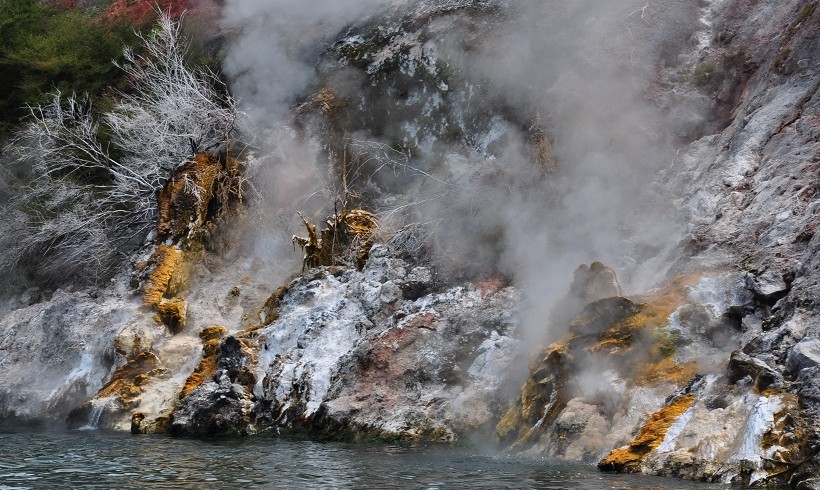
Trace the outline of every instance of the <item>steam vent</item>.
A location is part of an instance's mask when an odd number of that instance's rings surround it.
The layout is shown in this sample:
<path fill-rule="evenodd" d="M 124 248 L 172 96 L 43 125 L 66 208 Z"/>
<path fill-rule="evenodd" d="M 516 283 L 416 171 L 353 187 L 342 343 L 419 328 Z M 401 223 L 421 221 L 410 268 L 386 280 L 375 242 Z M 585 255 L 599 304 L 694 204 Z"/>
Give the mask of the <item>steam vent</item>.
<path fill-rule="evenodd" d="M 177 485 L 187 488 L 542 488 L 820 488 L 820 3 L 815 0 L 541 0 L 253 0 L 4 0 L 0 13 L 0 488 L 134 488 Z"/>

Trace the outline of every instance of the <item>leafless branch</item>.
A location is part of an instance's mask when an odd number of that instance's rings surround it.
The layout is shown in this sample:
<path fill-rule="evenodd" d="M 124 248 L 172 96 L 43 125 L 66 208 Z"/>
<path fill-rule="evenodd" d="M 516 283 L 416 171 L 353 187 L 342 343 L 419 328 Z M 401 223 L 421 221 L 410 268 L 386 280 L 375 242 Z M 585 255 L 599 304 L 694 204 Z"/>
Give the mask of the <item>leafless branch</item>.
<path fill-rule="evenodd" d="M 143 55 L 126 48 L 123 63 L 119 64 L 131 85 L 130 90 L 119 94 L 113 108 L 98 115 L 93 111 L 89 98 L 56 93 L 48 104 L 28 107 L 27 121 L 4 152 L 4 158 L 13 166 L 30 170 L 14 187 L 12 200 L 3 207 L 0 219 L 0 245 L 5 250 L 0 259 L 0 270 L 8 270 L 25 265 L 51 276 L 83 275 L 87 279 L 103 278 L 115 264 L 118 253 L 136 238 L 141 240 L 152 226 L 157 216 L 156 192 L 191 155 L 192 141 L 200 151 L 218 152 L 226 149 L 237 136 L 237 124 L 243 120 L 243 115 L 216 75 L 208 71 L 191 69 L 186 63 L 187 45 L 180 35 L 180 23 L 162 14 L 158 26 L 150 35 L 140 35 Z M 105 130 L 107 144 L 100 137 L 101 129 Z"/>

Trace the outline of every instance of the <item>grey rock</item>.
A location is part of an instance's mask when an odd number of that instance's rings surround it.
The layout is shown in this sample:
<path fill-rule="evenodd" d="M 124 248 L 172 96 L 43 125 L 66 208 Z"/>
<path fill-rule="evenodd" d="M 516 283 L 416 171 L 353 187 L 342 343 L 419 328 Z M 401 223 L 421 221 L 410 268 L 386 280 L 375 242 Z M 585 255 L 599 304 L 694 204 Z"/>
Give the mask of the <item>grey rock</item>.
<path fill-rule="evenodd" d="M 820 407 L 820 366 L 815 366 L 802 369 L 799 373 L 795 383 L 796 390 L 806 402 L 815 407 Z"/>
<path fill-rule="evenodd" d="M 816 339 L 804 339 L 791 348 L 788 354 L 786 365 L 788 372 L 795 374 L 804 369 L 814 367 L 820 365 L 820 340 Z"/>
<path fill-rule="evenodd" d="M 767 271 L 762 274 L 757 276 L 751 275 L 747 276 L 747 282 L 749 289 L 759 296 L 765 299 L 778 299 L 786 295 L 789 289 L 789 285 L 784 279 L 784 275 L 782 272 L 778 273 L 771 271 Z"/>
<path fill-rule="evenodd" d="M 587 305 L 578 316 L 569 323 L 569 328 L 572 333 L 579 335 L 599 335 L 605 332 L 608 328 L 641 310 L 642 306 L 633 302 L 626 298 L 618 297 L 611 297 L 592 302 Z"/>
<path fill-rule="evenodd" d="M 584 303 L 590 302 L 606 298 L 621 296 L 621 290 L 615 272 L 612 268 L 606 266 L 600 262 L 594 262 L 589 266 L 583 264 L 576 269 L 571 288 L 571 292 L 575 295 Z"/>
<path fill-rule="evenodd" d="M 730 382 L 735 383 L 748 376 L 755 382 L 755 386 L 761 391 L 773 386 L 783 386 L 783 377 L 779 372 L 761 360 L 750 356 L 740 351 L 736 351 L 732 353 L 728 366 L 728 375 Z"/>
<path fill-rule="evenodd" d="M 237 383 L 232 383 L 226 371 L 219 371 L 215 376 L 215 381 L 205 383 L 194 390 L 179 402 L 174 413 L 170 428 L 171 433 L 177 435 L 202 436 L 210 436 L 230 434 L 245 434 L 253 432 L 253 421 L 251 417 L 253 405 L 252 396 L 245 387 Z"/>
<path fill-rule="evenodd" d="M 62 419 L 73 409 L 87 401 L 102 387 L 114 361 L 113 344 L 118 332 L 132 322 L 136 308 L 127 301 L 123 301 L 111 292 L 98 299 L 82 292 L 70 293 L 59 289 L 52 297 L 25 307 L 0 313 L 0 418 L 15 417 L 26 419 Z M 28 295 L 27 302 L 33 297 Z"/>
<path fill-rule="evenodd" d="M 217 355 L 217 369 L 227 375 L 231 382 L 238 382 L 246 386 L 252 386 L 257 382 L 253 370 L 249 368 L 255 361 L 253 354 L 244 343 L 233 336 L 228 336 L 220 345 Z"/>

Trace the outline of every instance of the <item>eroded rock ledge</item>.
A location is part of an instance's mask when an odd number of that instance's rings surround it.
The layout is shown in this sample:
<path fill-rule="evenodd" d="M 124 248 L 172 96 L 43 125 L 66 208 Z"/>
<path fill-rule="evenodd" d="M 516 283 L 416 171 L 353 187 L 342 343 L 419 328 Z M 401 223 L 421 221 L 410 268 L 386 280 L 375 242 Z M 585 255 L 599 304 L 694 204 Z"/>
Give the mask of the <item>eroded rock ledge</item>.
<path fill-rule="evenodd" d="M 518 300 L 517 292 L 497 281 L 465 285 L 418 296 L 412 291 L 436 290 L 432 270 L 389 256 L 385 246 L 376 245 L 363 271 L 337 267 L 313 269 L 275 293 L 274 310 L 265 312 L 270 321 L 222 342 L 217 356 L 215 377 L 181 397 L 171 427 L 177 433 L 208 435 L 229 432 L 254 432 L 273 427 L 310 432 L 335 438 L 419 439 L 451 441 L 477 430 L 490 430 L 510 395 L 509 369 L 519 353 L 519 341 L 515 339 L 517 322 L 512 311 Z M 241 364 L 247 375 L 220 366 Z M 220 407 L 236 405 L 231 417 Z M 242 347 L 227 350 L 228 343 Z"/>

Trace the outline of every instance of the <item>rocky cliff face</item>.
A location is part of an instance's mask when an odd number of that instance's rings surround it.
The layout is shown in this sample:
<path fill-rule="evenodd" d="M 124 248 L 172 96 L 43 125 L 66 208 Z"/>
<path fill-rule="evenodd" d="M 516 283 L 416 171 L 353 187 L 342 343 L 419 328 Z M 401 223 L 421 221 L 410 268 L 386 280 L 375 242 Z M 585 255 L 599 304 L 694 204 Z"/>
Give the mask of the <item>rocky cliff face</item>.
<path fill-rule="evenodd" d="M 697 270 L 698 279 L 675 279 L 647 298 L 637 313 L 609 313 L 605 322 L 589 329 L 589 320 L 603 305 L 592 303 L 569 327 L 569 338 L 542 351 L 516 404 L 498 426 L 498 435 L 513 443 L 512 448 L 560 458 L 598 460 L 600 468 L 749 484 L 778 481 L 813 489 L 816 413 L 813 350 L 817 328 L 817 220 L 815 215 L 817 166 L 817 66 L 818 30 L 815 5 L 800 2 L 750 4 L 729 1 L 712 3 L 705 15 L 710 27 L 700 34 L 705 43 L 691 53 L 691 83 L 713 99 L 710 119 L 720 130 L 685 147 L 659 177 L 686 215 L 687 228 L 675 268 L 684 275 Z M 590 357 L 623 389 L 599 392 L 580 374 Z M 666 83 L 686 88 L 687 81 L 680 68 Z M 650 349 L 634 367 L 627 368 L 637 346 Z M 632 329 L 648 327 L 656 333 L 635 341 Z M 678 289 L 672 298 L 663 292 Z"/>
<path fill-rule="evenodd" d="M 687 230 L 678 252 L 678 271 L 699 271 L 699 279 L 682 287 L 674 301 L 654 293 L 631 319 L 611 313 L 604 324 L 582 332 L 593 304 L 569 326 L 570 338 L 543 351 L 516 405 L 498 427 L 499 435 L 514 442 L 513 448 L 561 458 L 599 460 L 600 468 L 749 484 L 778 481 L 813 489 L 815 403 L 813 347 L 817 330 L 817 220 L 815 215 L 817 166 L 817 65 L 818 30 L 815 5 L 797 2 L 749 4 L 728 1 L 712 4 L 702 47 L 693 52 L 693 84 L 713 99 L 711 120 L 726 127 L 687 146 L 660 175 L 686 216 Z M 572 380 L 591 356 L 597 365 L 616 366 L 610 377 L 625 389 L 592 394 L 582 380 Z M 624 336 L 625 327 L 646 326 L 645 312 L 669 307 L 655 319 L 655 337 L 638 344 L 650 349 L 634 369 L 623 370 L 636 341 Z M 660 371 L 652 367 L 657 352 L 666 357 Z M 679 70 L 668 83 L 686 86 Z M 659 291 L 682 286 L 675 279 Z M 654 379 L 643 374 L 647 368 L 661 375 Z M 623 447 L 609 452 L 612 441 Z"/>
<path fill-rule="evenodd" d="M 301 275 L 296 256 L 291 264 L 274 263 L 237 244 L 217 248 L 219 206 L 186 195 L 188 187 L 164 189 L 166 216 L 141 258 L 106 290 L 36 293 L 8 302 L 0 324 L 0 416 L 67 419 L 72 426 L 200 436 L 291 430 L 329 438 L 455 441 L 477 436 L 496 437 L 501 447 L 527 455 L 598 464 L 603 469 L 747 484 L 782 482 L 814 489 L 820 472 L 815 453 L 820 402 L 820 305 L 819 58 L 820 13 L 813 2 L 714 1 L 697 6 L 675 3 L 620 5 L 624 28 L 649 47 L 616 53 L 642 57 L 652 76 L 640 94 L 675 122 L 669 132 L 677 149 L 656 173 L 639 172 L 640 186 L 673 202 L 685 227 L 678 237 L 652 247 L 638 229 L 658 214 L 629 209 L 629 219 L 603 231 L 634 235 L 613 258 L 615 270 L 597 262 L 562 277 L 564 295 L 549 315 L 534 315 L 526 274 L 510 271 L 507 251 L 521 245 L 513 223 L 534 224 L 503 205 L 505 200 L 524 207 L 528 198 L 547 210 L 568 213 L 584 183 L 565 148 L 560 113 L 547 114 L 513 99 L 492 75 L 460 66 L 474 51 L 505 40 L 505 22 L 516 22 L 517 7 L 504 2 L 449 1 L 399 5 L 345 30 L 318 56 L 317 77 L 293 111 L 294 127 L 319 140 L 348 205 L 373 209 L 366 241 L 351 239 L 354 254 L 339 250 L 316 262 L 307 247 Z M 554 254 L 549 247 L 577 247 L 567 220 L 548 218 L 558 236 L 538 253 L 554 259 L 576 259 L 576 254 Z M 474 217 L 483 225 L 453 227 L 442 209 Z M 204 155 L 186 168 L 212 162 L 223 177 L 233 171 Z M 210 172 L 197 172 L 200 190 L 218 185 Z M 680 26 L 671 40 L 656 31 L 676 18 Z M 612 159 L 638 155 L 610 140 Z M 635 291 L 641 277 L 653 277 L 655 287 Z M 433 195 L 442 197 L 435 208 L 415 206 Z M 496 191 L 521 186 L 524 200 Z M 555 5 L 558 19 L 582 13 Z M 412 223 L 389 234 L 373 231 L 378 218 L 384 230 Z M 331 230 L 322 240 L 335 244 Z"/>

